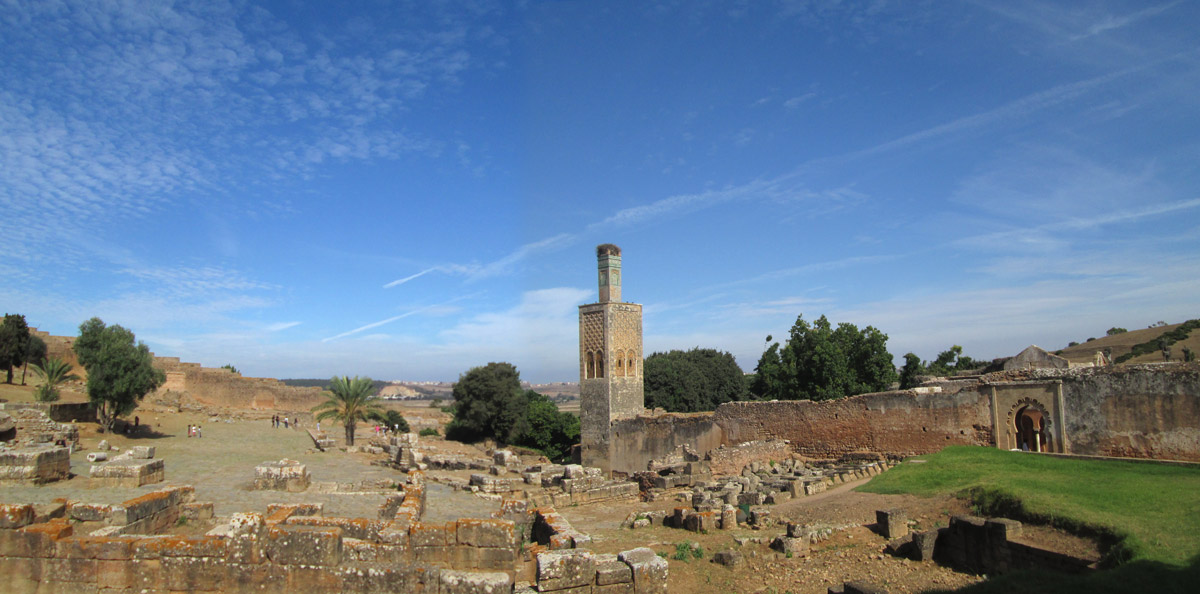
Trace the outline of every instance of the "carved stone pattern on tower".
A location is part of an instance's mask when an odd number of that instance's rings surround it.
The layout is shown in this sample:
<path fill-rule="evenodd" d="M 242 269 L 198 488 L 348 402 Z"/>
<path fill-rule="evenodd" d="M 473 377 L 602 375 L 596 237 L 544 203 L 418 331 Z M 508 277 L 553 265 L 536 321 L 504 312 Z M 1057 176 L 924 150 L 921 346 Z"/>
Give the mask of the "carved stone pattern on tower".
<path fill-rule="evenodd" d="M 600 350 L 604 347 L 603 338 L 603 311 L 583 313 L 583 351 L 593 351 Z"/>

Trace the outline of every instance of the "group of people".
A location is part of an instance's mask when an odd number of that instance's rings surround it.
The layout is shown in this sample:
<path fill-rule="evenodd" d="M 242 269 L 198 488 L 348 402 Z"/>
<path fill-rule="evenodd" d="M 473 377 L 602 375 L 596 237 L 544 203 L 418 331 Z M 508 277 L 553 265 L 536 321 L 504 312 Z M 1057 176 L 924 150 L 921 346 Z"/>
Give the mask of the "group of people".
<path fill-rule="evenodd" d="M 201 438 L 202 436 L 201 427 L 198 425 L 194 425 L 188 424 L 188 437 L 194 437 Z"/>
<path fill-rule="evenodd" d="M 286 429 L 298 425 L 297 420 L 292 420 L 285 416 L 281 417 L 280 415 L 273 415 L 272 420 L 272 424 L 275 429 L 281 426 Z"/>

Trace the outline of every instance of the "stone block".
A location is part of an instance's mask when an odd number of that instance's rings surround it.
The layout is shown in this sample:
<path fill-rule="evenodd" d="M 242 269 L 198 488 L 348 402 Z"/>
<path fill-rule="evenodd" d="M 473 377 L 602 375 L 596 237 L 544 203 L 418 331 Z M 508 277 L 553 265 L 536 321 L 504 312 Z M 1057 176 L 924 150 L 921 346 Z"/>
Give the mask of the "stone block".
<path fill-rule="evenodd" d="M 108 452 L 93 452 L 87 454 L 86 458 L 89 463 L 103 462 L 108 460 Z"/>
<path fill-rule="evenodd" d="M 505 572 L 472 572 L 444 570 L 440 572 L 438 583 L 440 594 L 507 594 L 513 591 L 513 579 Z"/>
<path fill-rule="evenodd" d="M 35 447 L 0 452 L 0 481 L 9 480 L 41 484 L 66 479 L 70 473 L 70 449 L 61 447 Z"/>
<path fill-rule="evenodd" d="M 645 547 L 620 552 L 617 557 L 631 567 L 634 584 L 634 591 L 638 594 L 665 594 L 667 590 L 668 564 L 666 560 L 657 556 L 653 550 Z"/>
<path fill-rule="evenodd" d="M 415 547 L 448 546 L 457 542 L 457 527 L 455 522 L 444 524 L 417 522 L 410 527 L 409 536 L 410 545 Z"/>
<path fill-rule="evenodd" d="M 126 458 L 90 467 L 90 475 L 93 484 L 101 486 L 116 487 L 133 487 L 162 482 L 165 478 L 165 465 L 163 460 L 145 460 Z"/>
<path fill-rule="evenodd" d="M 167 589 L 173 591 L 214 591 L 218 592 L 224 590 L 224 579 L 226 572 L 223 558 L 213 557 L 188 557 L 162 557 L 161 562 L 161 569 L 166 582 Z"/>
<path fill-rule="evenodd" d="M 505 520 L 491 519 L 459 519 L 456 523 L 456 539 L 458 544 L 467 545 L 475 547 L 516 547 L 516 534 L 513 522 Z"/>
<path fill-rule="evenodd" d="M 912 538 L 912 545 L 910 550 L 911 558 L 917 561 L 933 561 L 936 542 L 939 534 L 937 530 L 913 533 Z"/>
<path fill-rule="evenodd" d="M 591 552 L 579 550 L 542 552 L 537 555 L 537 590 L 542 591 L 553 591 L 582 586 L 588 586 L 594 583 L 597 574 L 596 569 L 595 556 Z"/>
<path fill-rule="evenodd" d="M 155 457 L 156 449 L 154 446 L 134 446 L 131 450 L 132 454 L 132 458 L 139 459 L 152 459 Z"/>
<path fill-rule="evenodd" d="M 740 551 L 731 549 L 720 551 L 714 554 L 712 561 L 720 565 L 733 568 L 742 566 L 745 562 L 744 557 Z"/>
<path fill-rule="evenodd" d="M 563 467 L 562 477 L 565 479 L 577 479 L 586 477 L 586 473 L 582 465 L 574 464 L 568 464 Z"/>
<path fill-rule="evenodd" d="M 750 510 L 749 524 L 761 528 L 771 526 L 774 522 L 771 517 L 769 510 L 760 508 Z"/>
<path fill-rule="evenodd" d="M 266 553 L 273 563 L 285 565 L 307 565 L 332 566 L 340 563 L 342 555 L 342 542 L 340 528 L 302 529 L 273 527 L 267 533 Z"/>
<path fill-rule="evenodd" d="M 809 544 L 807 538 L 797 538 L 785 536 L 778 536 L 772 541 L 770 546 L 772 549 L 785 554 L 800 555 L 804 554 L 808 552 Z"/>
<path fill-rule="evenodd" d="M 0 529 L 13 529 L 22 527 L 33 523 L 36 515 L 34 507 L 28 504 L 0 504 Z"/>
<path fill-rule="evenodd" d="M 879 532 L 887 539 L 891 540 L 907 535 L 909 531 L 906 512 L 902 509 L 876 510 L 876 521 Z"/>
<path fill-rule="evenodd" d="M 307 489 L 311 484 L 311 477 L 305 465 L 295 460 L 281 459 L 283 460 L 265 462 L 255 467 L 254 489 L 294 492 L 301 492 Z"/>
<path fill-rule="evenodd" d="M 632 583 L 632 571 L 628 565 L 620 560 L 616 554 L 599 554 L 595 556 L 596 574 L 596 585 L 601 586 L 616 584 Z"/>
<path fill-rule="evenodd" d="M 717 529 L 721 516 L 718 512 L 712 511 L 700 512 L 689 514 L 684 522 L 684 528 L 690 531 L 697 532 L 706 532 Z"/>
<path fill-rule="evenodd" d="M 731 505 L 725 505 L 721 512 L 720 528 L 724 530 L 730 530 L 737 527 L 737 509 Z"/>

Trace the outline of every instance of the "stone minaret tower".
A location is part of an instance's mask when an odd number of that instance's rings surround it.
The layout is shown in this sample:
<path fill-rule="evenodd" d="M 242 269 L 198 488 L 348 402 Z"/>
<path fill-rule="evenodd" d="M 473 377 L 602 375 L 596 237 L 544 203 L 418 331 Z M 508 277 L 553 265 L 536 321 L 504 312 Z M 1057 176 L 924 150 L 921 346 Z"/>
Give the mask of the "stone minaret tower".
<path fill-rule="evenodd" d="M 644 410 L 642 336 L 642 305 L 621 302 L 621 249 L 613 244 L 604 244 L 597 247 L 599 282 L 599 302 L 580 306 L 579 323 L 580 347 L 581 433 L 581 460 L 584 465 L 600 467 L 608 474 L 612 469 L 611 452 L 611 422 L 618 417 L 637 415 Z"/>

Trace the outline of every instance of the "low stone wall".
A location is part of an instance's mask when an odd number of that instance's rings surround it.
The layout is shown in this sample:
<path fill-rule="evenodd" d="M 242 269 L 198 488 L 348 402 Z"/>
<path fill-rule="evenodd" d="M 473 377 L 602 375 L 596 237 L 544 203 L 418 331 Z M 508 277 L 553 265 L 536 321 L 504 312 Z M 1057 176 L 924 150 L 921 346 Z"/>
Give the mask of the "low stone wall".
<path fill-rule="evenodd" d="M 742 470 L 753 462 L 783 461 L 789 459 L 793 453 L 789 444 L 782 440 L 776 440 L 764 441 L 760 440 L 740 444 L 730 447 L 722 446 L 707 453 L 708 471 L 717 476 L 736 474 L 740 474 Z"/>
<path fill-rule="evenodd" d="M 934 557 L 964 569 L 977 573 L 994 574 L 1023 569 L 1048 569 L 1061 572 L 1078 573 L 1092 569 L 1096 560 L 1078 558 L 1018 541 L 1022 528 L 1021 522 L 1007 519 L 988 519 L 971 516 L 956 516 L 951 518 L 949 527 L 941 530 L 935 545 Z"/>
<path fill-rule="evenodd" d="M 9 446 L 22 447 L 59 443 L 75 444 L 78 440 L 78 427 L 74 424 L 60 421 L 76 418 L 69 411 L 81 408 L 85 413 L 91 409 L 85 404 L 31 403 L 0 403 L 0 411 L 10 415 L 16 430 L 14 438 L 8 444 Z M 83 415 L 82 420 L 95 420 L 94 411 L 89 415 Z M 63 412 L 64 407 L 69 410 Z"/>
<path fill-rule="evenodd" d="M 32 448 L 0 451 L 0 481 L 26 481 L 38 484 L 66 479 L 70 473 L 70 449 L 61 447 L 38 447 Z"/>

